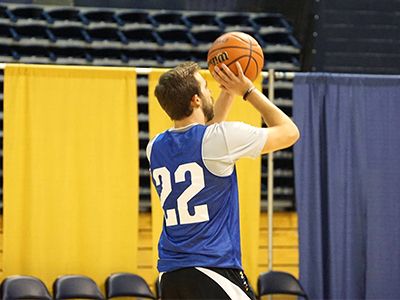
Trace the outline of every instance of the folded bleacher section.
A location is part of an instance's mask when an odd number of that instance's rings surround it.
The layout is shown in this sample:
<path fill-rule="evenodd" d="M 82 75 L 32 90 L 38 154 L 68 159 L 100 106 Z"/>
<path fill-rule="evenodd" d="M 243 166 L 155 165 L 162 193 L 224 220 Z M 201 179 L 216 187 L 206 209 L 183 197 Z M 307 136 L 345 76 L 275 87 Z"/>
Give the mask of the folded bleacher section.
<path fill-rule="evenodd" d="M 213 41 L 223 33 L 231 31 L 243 31 L 255 37 L 262 47 L 265 55 L 264 71 L 270 68 L 281 71 L 300 71 L 299 56 L 302 48 L 293 36 L 293 29 L 280 14 L 273 13 L 211 12 L 175 11 L 131 9 L 102 9 L 98 8 L 0 4 L 0 63 L 22 63 L 102 66 L 146 67 L 169 68 L 188 60 L 194 60 L 203 68 L 207 68 L 207 53 Z M 141 185 L 140 196 L 141 207 L 146 210 L 150 205 L 150 182 L 147 160 L 145 156 L 145 147 L 148 141 L 148 119 L 147 76 L 138 76 L 138 98 L 140 141 L 140 181 Z M 275 169 L 274 173 L 275 183 L 274 195 L 277 200 L 276 205 L 285 208 L 294 208 L 293 159 L 292 151 L 289 149 L 275 153 Z M 276 104 L 291 116 L 292 98 L 292 83 L 287 80 L 276 81 Z M 266 159 L 264 157 L 262 176 L 262 199 L 266 199 L 267 174 Z M 267 95 L 267 78 L 262 86 Z M 3 134 L 1 125 L 1 142 Z M 0 96 L 3 101 L 3 92 Z"/>

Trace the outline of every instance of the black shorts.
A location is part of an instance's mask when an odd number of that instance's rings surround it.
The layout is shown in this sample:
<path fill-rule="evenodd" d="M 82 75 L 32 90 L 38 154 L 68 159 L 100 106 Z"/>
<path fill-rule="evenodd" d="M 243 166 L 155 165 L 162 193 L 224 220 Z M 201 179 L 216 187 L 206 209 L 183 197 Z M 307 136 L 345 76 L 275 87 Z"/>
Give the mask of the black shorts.
<path fill-rule="evenodd" d="M 191 267 L 168 272 L 162 274 L 160 283 L 161 299 L 165 300 L 180 299 L 210 299 L 220 299 L 243 300 L 255 300 L 256 296 L 247 279 L 243 271 L 235 269 L 213 268 Z"/>

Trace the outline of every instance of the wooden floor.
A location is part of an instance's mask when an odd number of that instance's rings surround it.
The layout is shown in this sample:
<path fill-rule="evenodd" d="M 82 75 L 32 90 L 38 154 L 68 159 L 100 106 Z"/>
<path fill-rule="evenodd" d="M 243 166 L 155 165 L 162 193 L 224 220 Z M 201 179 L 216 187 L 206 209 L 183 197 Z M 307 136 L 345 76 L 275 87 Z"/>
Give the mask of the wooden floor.
<path fill-rule="evenodd" d="M 274 224 L 273 241 L 274 245 L 273 256 L 273 269 L 288 272 L 298 278 L 299 272 L 298 266 L 299 262 L 297 219 L 297 214 L 294 212 L 278 212 L 274 214 Z M 154 277 L 151 270 L 151 253 L 152 247 L 151 242 L 152 238 L 151 229 L 151 213 L 140 213 L 139 226 L 138 261 L 138 274 L 142 276 L 152 288 L 154 285 Z M 262 213 L 260 220 L 260 237 L 259 274 L 268 270 L 268 220 L 267 213 Z M 3 265 L 3 216 L 0 216 L 0 279 L 3 279 L 2 273 Z"/>

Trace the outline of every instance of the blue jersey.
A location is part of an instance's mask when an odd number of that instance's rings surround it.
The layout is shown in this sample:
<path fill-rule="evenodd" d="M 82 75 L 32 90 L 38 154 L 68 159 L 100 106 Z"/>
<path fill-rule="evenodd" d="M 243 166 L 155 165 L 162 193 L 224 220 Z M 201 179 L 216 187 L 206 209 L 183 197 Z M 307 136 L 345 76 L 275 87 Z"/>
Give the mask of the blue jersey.
<path fill-rule="evenodd" d="M 231 175 L 223 177 L 212 174 L 204 164 L 202 153 L 202 141 L 207 126 L 196 125 L 183 132 L 167 131 L 159 135 L 153 143 L 150 158 L 150 167 L 153 182 L 160 197 L 161 204 L 164 211 L 164 223 L 158 247 L 159 253 L 158 269 L 161 273 L 185 267 L 214 267 L 242 269 L 241 261 L 238 191 L 236 169 Z"/>

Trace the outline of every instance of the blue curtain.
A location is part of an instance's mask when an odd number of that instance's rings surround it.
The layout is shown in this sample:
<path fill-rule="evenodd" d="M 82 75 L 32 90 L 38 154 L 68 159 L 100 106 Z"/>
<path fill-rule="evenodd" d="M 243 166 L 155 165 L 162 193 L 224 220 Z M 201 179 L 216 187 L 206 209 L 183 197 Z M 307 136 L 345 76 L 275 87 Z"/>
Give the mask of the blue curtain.
<path fill-rule="evenodd" d="M 300 73 L 295 76 L 293 94 L 293 117 L 301 132 L 301 137 L 294 147 L 295 185 L 299 224 L 300 279 L 311 299 L 400 299 L 400 76 L 349 75 L 314 73 Z"/>

